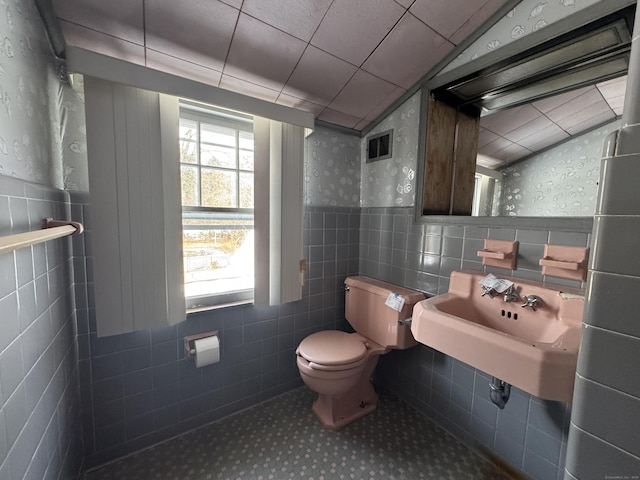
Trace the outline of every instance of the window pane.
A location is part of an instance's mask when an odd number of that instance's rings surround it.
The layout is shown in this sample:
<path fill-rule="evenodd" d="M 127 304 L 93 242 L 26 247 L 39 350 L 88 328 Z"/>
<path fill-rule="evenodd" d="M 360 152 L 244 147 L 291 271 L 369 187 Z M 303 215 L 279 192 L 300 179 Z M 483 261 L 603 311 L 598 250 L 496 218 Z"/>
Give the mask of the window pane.
<path fill-rule="evenodd" d="M 197 167 L 185 166 L 181 166 L 181 181 L 182 201 L 182 205 L 189 206 L 198 206 L 198 171 Z"/>
<path fill-rule="evenodd" d="M 240 173 L 240 208 L 254 208 L 254 174 L 250 173 Z"/>
<path fill-rule="evenodd" d="M 239 133 L 239 148 L 249 150 L 253 150 L 254 146 L 253 132 L 240 130 Z"/>
<path fill-rule="evenodd" d="M 197 141 L 198 139 L 198 123 L 195 121 L 181 118 L 179 124 L 179 138 L 181 139 Z"/>
<path fill-rule="evenodd" d="M 254 151 L 240 150 L 239 155 L 239 164 L 240 162 L 239 169 L 254 171 Z"/>
<path fill-rule="evenodd" d="M 203 144 L 201 147 L 201 161 L 202 165 L 214 166 L 226 168 L 236 168 L 236 150 L 232 148 L 207 145 Z"/>
<path fill-rule="evenodd" d="M 217 125 L 206 124 L 202 123 L 201 126 L 201 142 L 204 142 L 218 145 L 234 147 L 236 146 L 236 140 L 235 129 L 230 128 Z"/>
<path fill-rule="evenodd" d="M 244 220 L 185 220 L 183 235 L 184 265 L 185 279 L 185 296 L 190 297 L 201 295 L 211 295 L 242 290 L 253 289 L 253 274 L 254 270 L 253 259 L 253 222 Z"/>
<path fill-rule="evenodd" d="M 197 164 L 197 142 L 193 141 L 185 140 L 180 140 L 180 162 L 184 163 L 188 163 Z"/>
<path fill-rule="evenodd" d="M 234 171 L 227 171 L 202 168 L 201 173 L 202 177 L 201 184 L 202 194 L 201 192 L 202 202 L 202 206 L 211 207 L 226 207 L 237 208 L 237 173 Z"/>

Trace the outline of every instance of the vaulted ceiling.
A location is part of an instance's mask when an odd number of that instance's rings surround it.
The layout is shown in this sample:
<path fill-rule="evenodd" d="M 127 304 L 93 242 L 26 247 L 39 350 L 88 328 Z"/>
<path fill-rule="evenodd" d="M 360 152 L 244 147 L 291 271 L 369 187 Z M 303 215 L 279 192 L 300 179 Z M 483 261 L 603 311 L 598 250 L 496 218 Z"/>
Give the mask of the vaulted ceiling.
<path fill-rule="evenodd" d="M 84 48 L 219 87 L 313 113 L 317 119 L 360 131 L 378 117 L 462 41 L 508 1 L 505 0 L 241 0 L 53 0 L 54 9 L 62 27 L 67 44 Z"/>
<path fill-rule="evenodd" d="M 495 168 L 525 157 L 562 142 L 573 136 L 614 120 L 622 115 L 627 79 L 625 75 L 619 78 L 575 90 L 518 107 L 500 111 L 481 118 L 478 146 L 478 164 L 490 168 Z"/>
<path fill-rule="evenodd" d="M 365 129 L 458 45 L 505 4 L 506 0 L 142 0 L 53 0 L 54 9 L 63 31 L 66 43 L 229 90 L 313 113 L 316 119 L 356 130 Z M 557 98 L 543 100 L 482 118 L 479 145 L 479 164 L 493 168 L 529 155 L 621 114 L 626 79 L 621 79 L 567 93 Z"/>

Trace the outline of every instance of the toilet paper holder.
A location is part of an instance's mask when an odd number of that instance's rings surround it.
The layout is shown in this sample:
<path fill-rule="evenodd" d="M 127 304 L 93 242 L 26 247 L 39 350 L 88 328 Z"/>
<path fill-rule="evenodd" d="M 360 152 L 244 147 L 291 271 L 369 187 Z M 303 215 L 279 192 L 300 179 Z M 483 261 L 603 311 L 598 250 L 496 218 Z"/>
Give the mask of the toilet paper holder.
<path fill-rule="evenodd" d="M 210 331 L 184 337 L 185 359 L 187 360 L 192 357 L 195 358 L 195 341 L 200 339 L 214 336 L 218 336 L 218 330 L 214 331 Z"/>

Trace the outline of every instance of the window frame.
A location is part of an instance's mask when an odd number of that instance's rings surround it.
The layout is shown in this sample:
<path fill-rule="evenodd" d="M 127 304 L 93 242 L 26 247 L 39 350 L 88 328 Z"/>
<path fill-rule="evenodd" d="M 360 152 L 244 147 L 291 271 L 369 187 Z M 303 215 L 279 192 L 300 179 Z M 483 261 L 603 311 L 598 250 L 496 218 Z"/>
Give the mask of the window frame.
<path fill-rule="evenodd" d="M 197 206 L 182 204 L 182 222 L 183 240 L 185 230 L 212 230 L 216 227 L 203 223 L 199 229 L 196 224 L 191 228 L 184 224 L 185 219 L 192 220 L 196 219 L 209 220 L 252 220 L 251 226 L 247 228 L 255 231 L 254 208 L 240 207 L 241 203 L 241 173 L 251 173 L 255 177 L 255 165 L 253 170 L 241 169 L 240 156 L 243 150 L 240 145 L 241 131 L 250 132 L 253 136 L 253 117 L 236 112 L 205 105 L 200 105 L 185 101 L 181 99 L 179 106 L 179 121 L 185 120 L 197 122 L 198 135 L 197 139 L 192 141 L 196 143 L 196 163 L 184 162 L 179 158 L 180 170 L 184 166 L 195 167 L 197 171 Z M 203 143 L 201 138 L 202 124 L 206 124 L 224 127 L 235 130 L 235 168 L 203 165 L 201 161 L 201 152 Z M 202 206 L 202 170 L 207 171 L 212 170 L 236 172 L 235 189 L 235 202 L 238 207 L 216 207 Z M 254 302 L 254 287 L 249 289 L 234 290 L 218 293 L 211 293 L 187 296 L 185 291 L 186 308 L 190 311 L 228 306 L 235 304 Z M 204 142 L 205 145 L 217 146 L 214 142 Z M 179 135 L 179 143 L 186 141 Z"/>

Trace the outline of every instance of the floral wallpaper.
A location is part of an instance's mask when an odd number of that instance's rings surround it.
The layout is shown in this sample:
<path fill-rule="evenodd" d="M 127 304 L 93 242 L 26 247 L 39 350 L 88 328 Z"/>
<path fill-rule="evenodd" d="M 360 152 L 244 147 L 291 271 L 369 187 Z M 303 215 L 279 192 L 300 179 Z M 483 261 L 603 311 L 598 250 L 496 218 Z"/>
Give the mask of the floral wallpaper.
<path fill-rule="evenodd" d="M 89 191 L 85 112 L 84 105 L 84 87 L 82 75 L 73 75 L 73 88 L 64 88 L 62 98 L 61 107 L 65 120 L 61 141 L 62 145 L 64 166 L 63 171 L 63 181 L 65 190 L 80 191 Z"/>
<path fill-rule="evenodd" d="M 485 54 L 490 52 L 570 15 L 584 8 L 605 0 L 523 0 L 504 17 L 495 24 L 441 71 L 446 72 L 469 62 Z"/>
<path fill-rule="evenodd" d="M 316 127 L 313 133 L 307 137 L 305 144 L 305 181 L 304 190 L 305 204 L 309 206 L 327 206 L 358 207 L 360 203 L 360 137 L 341 133 L 321 127 Z"/>
<path fill-rule="evenodd" d="M 502 198 L 500 214 L 511 216 L 592 216 L 595 211 L 602 154 L 605 138 L 611 132 L 621 127 L 621 121 L 617 120 L 583 135 L 574 137 L 558 146 L 501 170 L 505 177 L 502 183 Z"/>
<path fill-rule="evenodd" d="M 84 114 L 84 108 L 79 109 L 75 98 L 69 97 L 71 90 L 60 74 L 62 63 L 54 57 L 41 19 L 33 1 L 15 0 L 0 0 L 0 124 L 0 174 L 59 188 L 64 188 L 64 175 L 63 158 L 65 151 L 63 145 L 66 127 L 76 121 L 76 112 Z M 71 104 L 75 104 L 74 111 L 70 111 Z M 78 122 L 85 123 L 82 117 Z"/>
<path fill-rule="evenodd" d="M 368 207 L 412 206 L 415 202 L 415 196 L 417 157 L 419 134 L 420 100 L 420 93 L 416 93 L 405 102 L 367 134 L 367 136 L 393 129 L 393 145 L 392 158 L 371 163 L 366 163 L 366 155 L 367 139 L 363 138 L 360 145 L 362 170 L 362 184 L 361 207 Z"/>
<path fill-rule="evenodd" d="M 2 0 L 0 12 L 0 111 L 0 174 L 48 185 L 51 181 L 51 134 L 49 108 L 49 84 L 54 81 L 56 68 L 43 25 L 33 2 L 20 0 Z"/>

